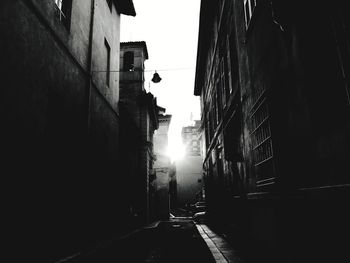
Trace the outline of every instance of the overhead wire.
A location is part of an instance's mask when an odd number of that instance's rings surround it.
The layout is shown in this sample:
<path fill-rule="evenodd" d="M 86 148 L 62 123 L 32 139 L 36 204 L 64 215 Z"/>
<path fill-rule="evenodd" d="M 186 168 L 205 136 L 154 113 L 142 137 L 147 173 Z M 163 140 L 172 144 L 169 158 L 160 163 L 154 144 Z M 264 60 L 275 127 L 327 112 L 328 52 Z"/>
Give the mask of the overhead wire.
<path fill-rule="evenodd" d="M 187 68 L 181 68 L 159 69 L 154 69 L 140 70 L 136 69 L 132 70 L 109 70 L 109 72 L 149 72 L 166 71 L 170 71 L 185 70 L 196 69 L 193 67 L 189 67 Z M 107 72 L 107 70 L 95 70 L 91 72 Z"/>

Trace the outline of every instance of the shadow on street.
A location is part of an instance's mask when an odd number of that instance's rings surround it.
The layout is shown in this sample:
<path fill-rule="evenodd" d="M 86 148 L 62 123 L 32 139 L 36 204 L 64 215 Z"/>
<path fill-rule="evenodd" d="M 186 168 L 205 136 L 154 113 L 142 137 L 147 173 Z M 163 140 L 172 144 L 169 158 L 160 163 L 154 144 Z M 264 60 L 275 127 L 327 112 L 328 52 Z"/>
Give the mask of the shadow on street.
<path fill-rule="evenodd" d="M 151 228 L 146 228 L 135 232 L 123 238 L 104 245 L 92 252 L 86 254 L 69 262 L 99 263 L 120 262 L 137 263 L 135 262 L 146 263 L 152 263 L 193 262 L 210 263 L 215 262 L 205 242 L 201 237 L 193 221 L 188 218 L 173 217 L 168 221 L 162 221 L 157 225 Z"/>

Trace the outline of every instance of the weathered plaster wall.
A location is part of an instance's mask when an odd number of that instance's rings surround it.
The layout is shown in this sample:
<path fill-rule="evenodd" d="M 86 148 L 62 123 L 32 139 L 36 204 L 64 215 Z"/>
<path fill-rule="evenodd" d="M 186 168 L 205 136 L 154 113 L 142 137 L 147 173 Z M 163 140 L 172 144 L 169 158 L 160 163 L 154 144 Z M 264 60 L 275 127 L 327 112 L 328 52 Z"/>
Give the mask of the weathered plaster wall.
<path fill-rule="evenodd" d="M 108 6 L 107 1 L 103 0 L 96 0 L 95 4 L 96 8 L 95 10 L 94 31 L 93 30 L 92 60 L 93 80 L 99 90 L 107 99 L 107 100 L 117 113 L 118 109 L 117 105 L 119 100 L 119 70 L 120 48 L 120 16 L 117 12 L 114 5 L 111 12 Z M 106 57 L 105 38 L 110 46 L 110 77 L 109 86 L 106 85 L 106 62 Z"/>

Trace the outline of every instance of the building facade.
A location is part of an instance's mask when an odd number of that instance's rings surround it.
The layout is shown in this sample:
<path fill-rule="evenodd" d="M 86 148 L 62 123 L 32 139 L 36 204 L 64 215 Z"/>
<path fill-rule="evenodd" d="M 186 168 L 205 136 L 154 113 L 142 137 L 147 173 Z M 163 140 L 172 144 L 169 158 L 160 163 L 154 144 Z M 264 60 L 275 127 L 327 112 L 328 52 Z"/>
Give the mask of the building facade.
<path fill-rule="evenodd" d="M 158 116 L 159 120 L 159 126 L 158 130 L 154 133 L 154 151 L 156 158 L 153 168 L 155 178 L 153 182 L 153 186 L 156 191 L 156 198 L 155 209 L 156 219 L 169 219 L 170 211 L 170 206 L 171 194 L 170 189 L 171 179 L 171 165 L 170 158 L 168 154 L 168 136 L 169 126 L 171 121 L 172 115 L 166 114 L 161 114 Z"/>
<path fill-rule="evenodd" d="M 185 150 L 184 157 L 176 161 L 177 190 L 177 197 L 178 205 L 183 207 L 187 204 L 193 204 L 200 200 L 202 196 L 203 184 L 203 175 L 201 149 L 200 125 L 200 121 L 194 121 L 193 125 L 183 127 L 181 132 L 182 140 Z"/>
<path fill-rule="evenodd" d="M 255 243 L 260 252 L 275 251 L 268 255 L 281 256 L 288 254 L 287 262 L 305 262 L 295 260 L 303 254 L 306 261 L 321 248 L 329 251 L 316 259 L 330 258 L 333 253 L 340 257 L 342 242 L 331 243 L 341 231 L 348 232 L 345 201 L 349 196 L 349 175 L 350 132 L 349 67 L 350 63 L 349 20 L 345 13 L 345 1 L 337 1 L 336 5 L 317 2 L 251 0 L 217 1 L 201 0 L 201 7 L 196 76 L 194 94 L 201 97 L 202 121 L 202 132 L 205 138 L 204 168 L 208 214 L 213 221 L 220 221 L 230 229 L 238 225 Z M 295 251 L 291 252 L 288 246 L 296 243 Z M 337 234 L 330 229 L 337 229 Z"/>
<path fill-rule="evenodd" d="M 130 130 L 126 125 L 121 138 L 123 145 L 123 152 L 128 152 L 129 159 L 125 160 L 123 167 L 126 172 L 124 177 L 134 186 L 128 195 L 132 201 L 131 205 L 131 209 L 139 226 L 151 222 L 155 217 L 156 190 L 153 183 L 155 178 L 154 169 L 154 163 L 156 159 L 153 141 L 154 133 L 159 127 L 159 112 L 165 110 L 158 106 L 156 99 L 152 93 L 146 91 L 144 85 L 144 62 L 148 57 L 147 46 L 143 40 L 138 42 L 122 42 L 120 50 L 120 103 L 123 110 L 132 125 Z"/>
<path fill-rule="evenodd" d="M 115 1 L 95 0 L 25 1 L 3 1 L 0 5 L 1 92 L 0 113 L 2 121 L 2 128 L 0 133 L 3 176 L 6 176 L 7 195 L 13 209 L 9 214 L 11 225 L 15 223 L 12 236 L 20 235 L 21 244 L 25 244 L 26 253 L 14 253 L 13 256 L 25 256 L 28 261 L 51 262 L 79 253 L 91 246 L 123 231 L 116 223 L 123 219 L 123 213 L 117 208 L 123 204 L 118 184 L 119 132 L 120 123 L 118 110 L 119 92 L 119 75 L 110 71 L 119 71 L 119 46 L 120 18 L 122 14 L 136 16 L 132 0 Z"/>

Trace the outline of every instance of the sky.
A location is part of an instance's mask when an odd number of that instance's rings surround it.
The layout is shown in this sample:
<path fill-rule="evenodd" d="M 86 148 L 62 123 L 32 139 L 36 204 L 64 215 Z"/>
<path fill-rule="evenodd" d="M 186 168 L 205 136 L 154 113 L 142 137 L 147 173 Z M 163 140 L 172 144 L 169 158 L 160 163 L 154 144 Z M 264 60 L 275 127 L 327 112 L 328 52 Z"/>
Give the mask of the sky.
<path fill-rule="evenodd" d="M 134 41 L 146 41 L 149 58 L 145 63 L 145 86 L 146 90 L 151 92 L 157 99 L 157 104 L 166 109 L 166 114 L 171 114 L 172 118 L 169 131 L 169 148 L 175 151 L 180 151 L 178 147 L 181 143 L 181 128 L 191 124 L 191 121 L 200 119 L 200 108 L 199 97 L 193 95 L 197 48 L 199 16 L 200 0 L 133 0 L 136 13 L 135 17 L 122 15 L 121 20 L 121 42 Z M 151 80 L 156 70 L 162 79 L 160 83 L 153 83 Z"/>

